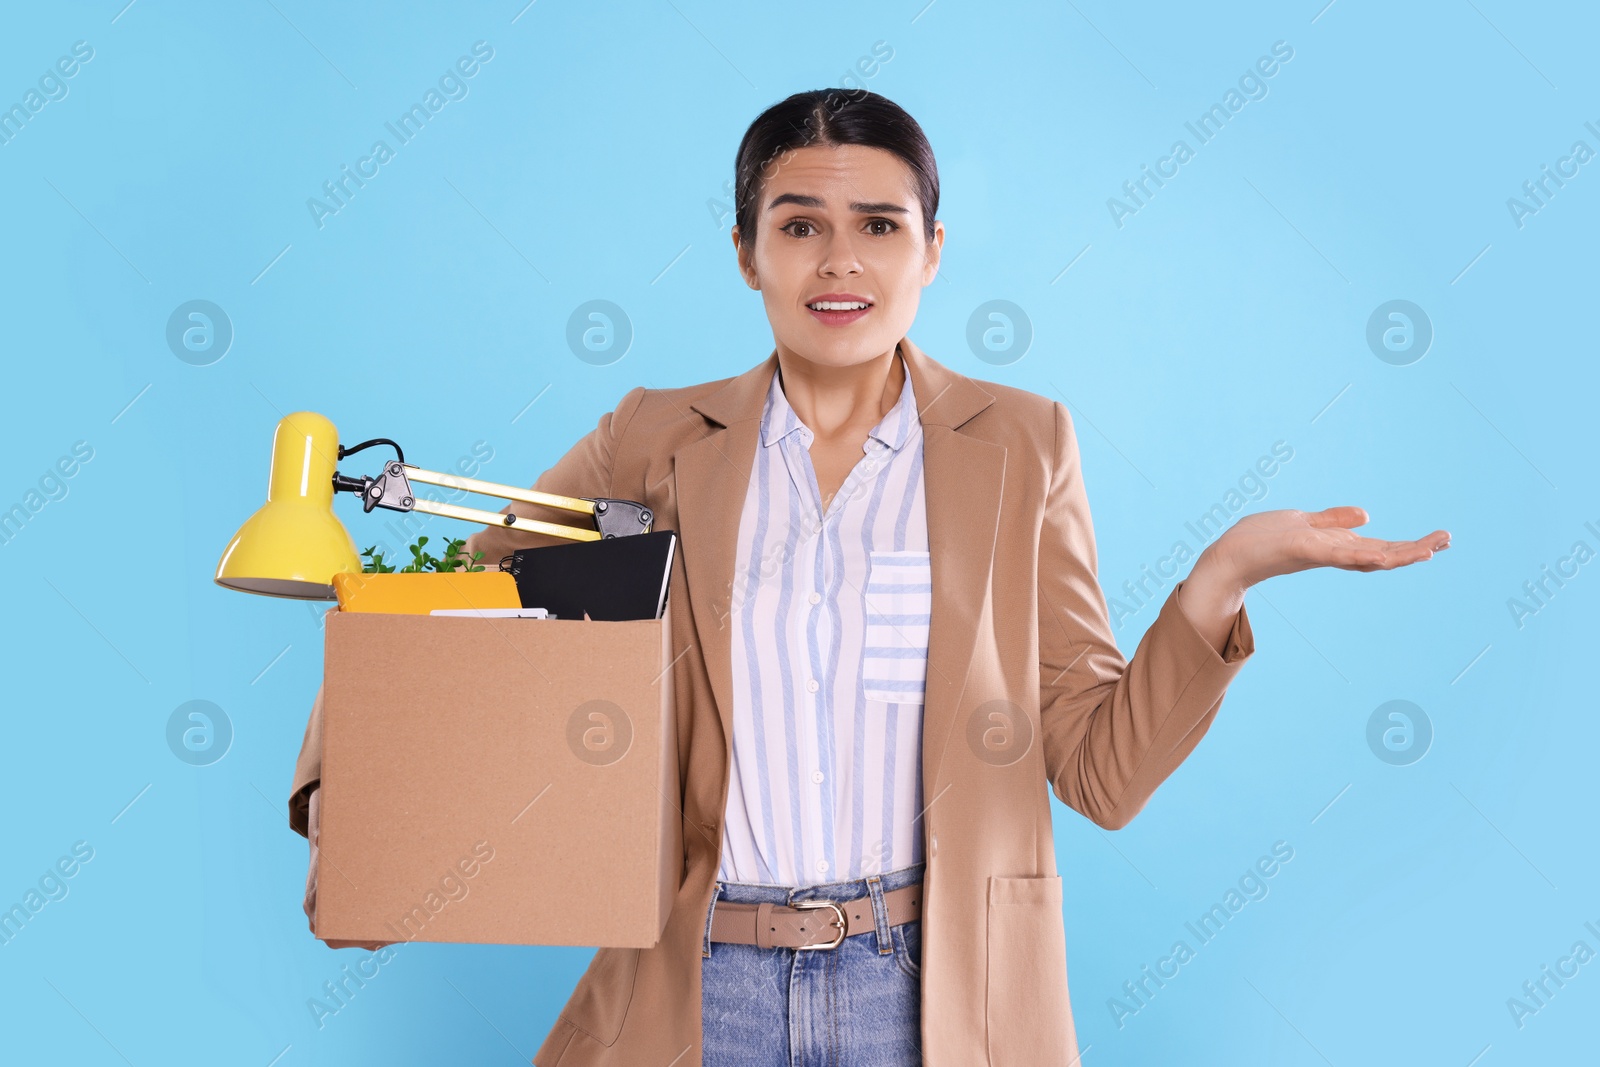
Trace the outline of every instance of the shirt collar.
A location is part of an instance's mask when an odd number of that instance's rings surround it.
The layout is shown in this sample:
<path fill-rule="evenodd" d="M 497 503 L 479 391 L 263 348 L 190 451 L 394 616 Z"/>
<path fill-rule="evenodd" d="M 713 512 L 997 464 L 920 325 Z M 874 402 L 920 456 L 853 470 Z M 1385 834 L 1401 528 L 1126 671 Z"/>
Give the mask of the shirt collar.
<path fill-rule="evenodd" d="M 897 402 L 869 432 L 869 437 L 878 441 L 893 451 L 898 451 L 908 440 L 914 427 L 920 426 L 911 375 L 903 357 L 897 352 L 895 357 L 901 361 L 903 375 L 903 385 Z M 812 432 L 801 420 L 788 401 L 781 387 L 778 372 L 775 368 L 769 387 L 761 420 L 761 438 L 764 446 L 775 444 L 792 434 L 799 434 L 808 448 Z"/>

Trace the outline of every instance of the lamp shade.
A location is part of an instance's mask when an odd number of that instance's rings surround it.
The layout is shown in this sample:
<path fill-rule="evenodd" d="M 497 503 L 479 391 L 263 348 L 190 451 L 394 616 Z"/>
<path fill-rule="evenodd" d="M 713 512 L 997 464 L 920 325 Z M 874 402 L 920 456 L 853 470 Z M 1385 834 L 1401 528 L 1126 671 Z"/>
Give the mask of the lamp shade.
<path fill-rule="evenodd" d="M 215 582 L 230 589 L 271 596 L 313 600 L 334 600 L 333 575 L 343 572 L 361 573 L 360 555 L 347 530 L 332 511 L 333 481 L 339 446 L 336 428 L 328 418 L 313 412 L 295 412 L 279 420 L 274 436 L 267 502 L 246 521 L 224 549 L 215 574 Z"/>

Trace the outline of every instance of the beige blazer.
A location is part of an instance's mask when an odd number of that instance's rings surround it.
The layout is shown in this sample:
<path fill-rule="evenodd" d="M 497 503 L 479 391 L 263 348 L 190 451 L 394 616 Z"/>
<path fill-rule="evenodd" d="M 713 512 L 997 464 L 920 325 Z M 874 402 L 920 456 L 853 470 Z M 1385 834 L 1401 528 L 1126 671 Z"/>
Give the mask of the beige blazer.
<path fill-rule="evenodd" d="M 933 589 L 922 754 L 925 878 L 921 969 L 923 1062 L 931 1067 L 1069 1067 L 1078 1057 L 1068 993 L 1061 879 L 1057 873 L 1048 792 L 1108 830 L 1123 827 L 1196 745 L 1216 715 L 1228 684 L 1254 649 L 1251 626 L 1241 607 L 1220 656 L 1179 609 L 1175 585 L 1129 662 L 1115 644 L 1097 574 L 1096 548 L 1072 422 L 1064 405 L 1018 388 L 970 379 L 931 359 L 907 338 L 901 341 L 924 427 L 924 474 Z M 662 939 L 653 949 L 599 948 L 533 1060 L 538 1067 L 605 1065 L 699 1066 L 702 940 L 718 864 L 729 778 L 732 687 L 729 617 L 737 530 L 757 441 L 764 394 L 778 361 L 775 350 L 763 363 L 735 377 L 681 388 L 633 390 L 535 483 L 539 491 L 640 500 L 655 510 L 655 528 L 677 530 L 681 539 L 669 593 L 679 731 L 685 872 Z M 320 777 L 320 690 L 296 769 L 290 802 L 291 826 L 306 833 L 306 797 Z M 465 546 L 494 562 L 514 548 L 555 542 L 545 536 L 484 526 Z M 502 510 L 549 519 L 550 511 L 517 502 Z"/>

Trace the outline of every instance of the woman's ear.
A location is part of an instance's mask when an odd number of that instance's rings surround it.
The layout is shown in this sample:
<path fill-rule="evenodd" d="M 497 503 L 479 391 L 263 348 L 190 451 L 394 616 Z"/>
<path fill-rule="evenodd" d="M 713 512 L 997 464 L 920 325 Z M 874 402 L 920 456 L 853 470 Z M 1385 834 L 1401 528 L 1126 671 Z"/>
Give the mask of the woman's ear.
<path fill-rule="evenodd" d="M 738 226 L 736 224 L 731 231 L 731 237 L 735 247 L 739 270 L 749 288 L 759 291 L 760 287 L 758 277 L 753 269 L 748 265 Z"/>
<path fill-rule="evenodd" d="M 936 220 L 933 240 L 925 247 L 924 276 L 923 286 L 930 285 L 937 275 L 942 258 L 942 248 L 945 236 L 945 231 L 942 221 Z"/>

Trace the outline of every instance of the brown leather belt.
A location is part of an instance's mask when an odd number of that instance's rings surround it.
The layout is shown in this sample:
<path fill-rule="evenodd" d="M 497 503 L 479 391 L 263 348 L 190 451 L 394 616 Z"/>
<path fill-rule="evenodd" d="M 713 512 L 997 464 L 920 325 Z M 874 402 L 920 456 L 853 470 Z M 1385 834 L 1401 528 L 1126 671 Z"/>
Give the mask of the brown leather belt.
<path fill-rule="evenodd" d="M 865 933 L 877 929 L 869 894 L 849 901 L 797 900 L 791 905 L 718 900 L 714 902 L 710 935 L 712 941 L 798 949 L 834 948 L 846 937 Z M 918 883 L 883 893 L 890 926 L 918 919 L 921 915 L 922 885 Z"/>

